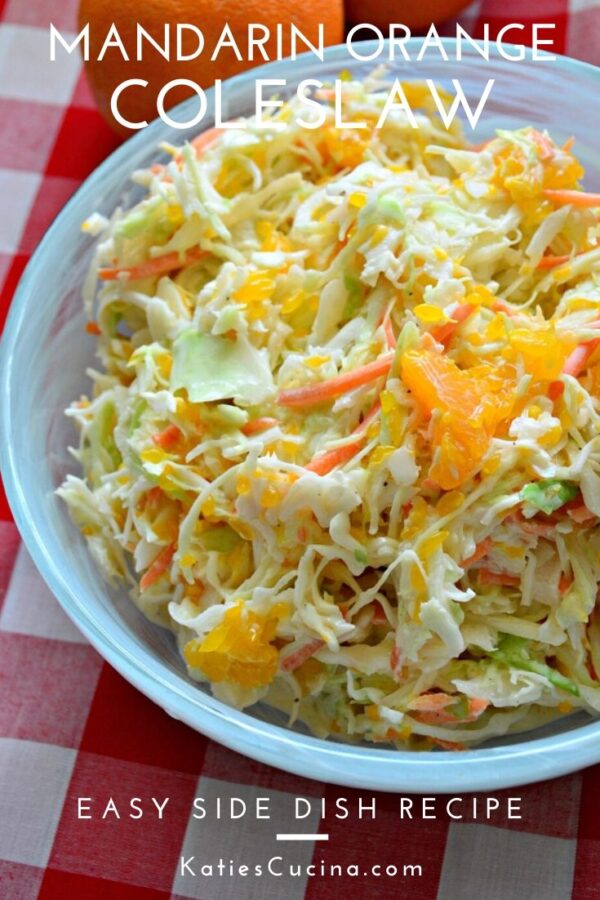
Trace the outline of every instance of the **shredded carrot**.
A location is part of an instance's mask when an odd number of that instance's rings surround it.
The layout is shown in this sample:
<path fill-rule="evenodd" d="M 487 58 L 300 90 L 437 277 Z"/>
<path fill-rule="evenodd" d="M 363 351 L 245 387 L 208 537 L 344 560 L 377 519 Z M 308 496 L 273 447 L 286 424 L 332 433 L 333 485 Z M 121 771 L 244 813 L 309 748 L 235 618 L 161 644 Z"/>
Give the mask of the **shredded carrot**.
<path fill-rule="evenodd" d="M 540 159 L 545 161 L 552 158 L 554 154 L 554 148 L 549 138 L 535 129 L 531 129 L 531 136 L 534 142 L 540 150 Z"/>
<path fill-rule="evenodd" d="M 162 449 L 167 450 L 173 447 L 178 442 L 182 435 L 181 430 L 175 424 L 171 424 L 162 431 L 153 435 L 152 439 L 155 445 Z"/>
<path fill-rule="evenodd" d="M 430 332 L 424 332 L 421 338 L 421 348 L 425 350 L 436 352 L 439 348 L 434 338 Z"/>
<path fill-rule="evenodd" d="M 431 711 L 415 712 L 412 717 L 423 724 L 435 725 L 457 724 L 460 720 L 449 712 L 442 710 L 437 711 Z"/>
<path fill-rule="evenodd" d="M 261 417 L 247 422 L 241 429 L 242 433 L 249 436 L 277 425 L 279 424 L 279 420 L 269 417 Z"/>
<path fill-rule="evenodd" d="M 489 701 L 478 698 L 468 698 L 468 709 L 466 715 L 462 717 L 456 716 L 445 708 L 456 703 L 459 698 L 442 693 L 434 693 L 422 695 L 409 703 L 409 712 L 414 710 L 413 717 L 424 724 L 440 725 L 472 722 L 479 718 L 489 705 Z"/>
<path fill-rule="evenodd" d="M 325 475 L 336 467 L 345 463 L 355 455 L 364 440 L 364 435 L 359 435 L 353 442 L 315 456 L 311 462 L 306 465 L 306 469 L 320 475 Z"/>
<path fill-rule="evenodd" d="M 585 504 L 585 503 L 576 500 L 573 505 L 566 504 L 562 509 L 567 512 L 568 516 L 574 521 L 579 524 L 584 524 L 597 518 L 596 514 L 589 510 Z"/>
<path fill-rule="evenodd" d="M 577 190 L 557 189 L 545 189 L 542 194 L 548 199 L 559 204 L 570 204 L 580 207 L 595 207 L 600 206 L 600 193 L 585 192 Z"/>
<path fill-rule="evenodd" d="M 501 299 L 497 299 L 491 306 L 492 311 L 497 312 L 501 312 L 511 317 L 517 316 L 517 311 L 512 307 L 505 301 Z"/>
<path fill-rule="evenodd" d="M 556 536 L 556 530 L 554 524 L 548 524 L 531 519 L 526 519 L 523 517 L 520 522 L 521 530 L 526 534 L 538 537 L 542 537 L 551 540 L 555 540 Z"/>
<path fill-rule="evenodd" d="M 311 462 L 306 465 L 306 469 L 320 475 L 325 475 L 334 468 L 345 463 L 355 455 L 364 441 L 366 436 L 366 430 L 368 426 L 380 409 L 380 402 L 378 399 L 352 433 L 356 436 L 353 441 L 343 446 L 319 454 L 313 458 Z"/>
<path fill-rule="evenodd" d="M 390 318 L 388 317 L 384 323 L 384 330 L 386 338 L 387 345 L 390 350 L 395 349 L 397 344 L 392 325 Z"/>
<path fill-rule="evenodd" d="M 551 269 L 572 262 L 575 258 L 596 249 L 598 245 L 579 250 L 573 254 L 569 254 L 554 256 L 550 254 L 543 256 L 537 266 L 538 269 Z"/>
<path fill-rule="evenodd" d="M 194 149 L 197 157 L 201 157 L 205 150 L 209 148 L 219 137 L 226 130 L 220 127 L 213 127 L 196 136 L 190 143 Z M 174 158 L 176 163 L 181 163 L 183 154 L 179 153 Z"/>
<path fill-rule="evenodd" d="M 600 338 L 596 338 L 582 343 L 575 348 L 568 357 L 563 368 L 563 374 L 578 377 L 585 369 L 592 355 L 600 344 Z"/>
<path fill-rule="evenodd" d="M 392 367 L 394 352 L 387 352 L 372 362 L 353 370 L 318 383 L 281 391 L 278 396 L 277 403 L 282 406 L 299 407 L 320 403 L 337 397 L 356 388 L 369 383 L 387 375 Z"/>
<path fill-rule="evenodd" d="M 438 711 L 456 702 L 458 698 L 443 692 L 424 693 L 410 701 L 408 705 L 409 710 L 430 712 L 434 711 Z"/>
<path fill-rule="evenodd" d="M 489 706 L 489 701 L 485 699 L 481 698 L 469 698 L 469 715 L 477 717 L 482 714 L 485 709 Z"/>
<path fill-rule="evenodd" d="M 172 183 L 172 179 L 170 175 L 164 175 L 165 169 L 166 171 L 166 166 L 159 164 L 155 164 L 150 167 L 150 171 L 155 175 L 159 175 L 163 174 L 163 182 L 168 183 Z"/>
<path fill-rule="evenodd" d="M 561 596 L 565 594 L 569 589 L 573 583 L 573 576 L 562 573 L 559 580 L 559 592 Z"/>
<path fill-rule="evenodd" d="M 483 585 L 499 585 L 509 587 L 519 587 L 521 582 L 519 576 L 513 576 L 507 573 L 498 573 L 482 567 L 479 571 L 479 582 Z"/>
<path fill-rule="evenodd" d="M 457 306 L 453 313 L 450 321 L 442 325 L 437 326 L 431 329 L 429 333 L 438 343 L 447 344 L 451 339 L 458 328 L 475 310 L 475 306 L 468 303 L 464 303 Z"/>
<path fill-rule="evenodd" d="M 563 151 L 568 152 L 573 146 L 575 142 L 575 138 L 576 137 L 572 136 L 567 139 L 567 140 L 562 147 Z"/>
<path fill-rule="evenodd" d="M 415 712 L 412 717 L 423 724 L 436 725 L 457 724 L 461 721 L 471 721 L 467 718 L 462 720 L 443 710 L 427 712 Z"/>
<path fill-rule="evenodd" d="M 493 545 L 492 539 L 488 537 L 476 545 L 475 550 L 472 555 L 462 561 L 461 566 L 465 570 L 488 555 Z"/>
<path fill-rule="evenodd" d="M 436 738 L 432 738 L 432 743 L 438 746 L 442 749 L 455 752 L 460 751 L 464 751 L 467 749 L 466 745 L 462 743 L 449 741 L 444 739 Z"/>
<path fill-rule="evenodd" d="M 87 321 L 85 327 L 85 331 L 89 334 L 96 336 L 100 336 L 102 333 L 100 328 L 98 324 L 94 321 Z"/>
<path fill-rule="evenodd" d="M 370 605 L 372 610 L 372 618 L 371 620 L 374 625 L 387 623 L 388 620 L 384 608 L 378 600 L 374 600 Z"/>
<path fill-rule="evenodd" d="M 195 149 L 197 156 L 201 156 L 204 151 L 210 146 L 226 131 L 220 127 L 213 127 L 203 132 L 191 141 L 191 144 Z"/>
<path fill-rule="evenodd" d="M 281 669 L 285 671 L 293 671 L 301 666 L 304 662 L 310 658 L 320 649 L 324 646 L 324 641 L 320 639 L 310 639 L 303 645 L 284 658 L 281 663 Z"/>
<path fill-rule="evenodd" d="M 187 250 L 183 257 L 177 251 L 155 257 L 137 265 L 129 266 L 100 268 L 98 272 L 99 278 L 104 281 L 117 279 L 123 277 L 131 280 L 158 276 L 190 265 L 206 255 L 206 251 L 197 247 Z"/>
<path fill-rule="evenodd" d="M 563 367 L 563 374 L 577 378 L 585 370 L 590 359 L 594 352 L 600 345 L 600 338 L 596 338 L 582 343 L 576 347 L 567 358 Z M 548 390 L 548 396 L 554 403 L 561 397 L 564 391 L 564 383 L 558 379 L 550 383 Z M 599 322 L 595 322 L 591 325 L 596 325 L 600 324 Z"/>
<path fill-rule="evenodd" d="M 401 741 L 405 739 L 405 736 L 403 736 L 399 729 L 388 728 L 385 733 L 382 737 L 373 737 L 374 744 L 375 743 L 386 741 Z"/>
<path fill-rule="evenodd" d="M 140 590 L 144 591 L 155 583 L 166 570 L 169 566 L 171 562 L 176 548 L 174 543 L 161 550 L 140 580 Z"/>
<path fill-rule="evenodd" d="M 537 269 L 551 269 L 567 263 L 573 258 L 567 254 L 565 255 L 556 256 L 550 255 L 546 255 L 541 258 L 537 265 Z"/>

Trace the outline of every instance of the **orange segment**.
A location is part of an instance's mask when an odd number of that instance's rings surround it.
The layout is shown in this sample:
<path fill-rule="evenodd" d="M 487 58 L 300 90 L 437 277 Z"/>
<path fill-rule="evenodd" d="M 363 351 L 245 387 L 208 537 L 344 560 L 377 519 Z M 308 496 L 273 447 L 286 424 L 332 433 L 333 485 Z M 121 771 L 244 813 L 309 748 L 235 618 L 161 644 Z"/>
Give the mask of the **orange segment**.
<path fill-rule="evenodd" d="M 212 630 L 203 640 L 193 639 L 184 647 L 184 657 L 189 665 L 200 668 L 212 682 L 231 682 L 243 688 L 254 688 L 268 685 L 274 678 L 278 668 L 278 651 L 269 643 L 274 639 L 280 611 L 274 608 L 266 618 L 244 608 L 244 604 L 240 602 L 226 612 L 221 623 Z"/>
<path fill-rule="evenodd" d="M 573 345 L 568 346 L 558 338 L 552 329 L 533 330 L 528 328 L 517 328 L 510 332 L 509 341 L 509 347 L 504 356 L 511 361 L 517 356 L 521 357 L 526 371 L 537 381 L 551 381 L 557 378 L 561 373 L 568 354 Z"/>
<path fill-rule="evenodd" d="M 514 369 L 510 366 L 499 368 L 484 364 L 462 371 L 452 359 L 431 350 L 421 349 L 407 351 L 402 358 L 401 377 L 423 413 L 428 416 L 437 411 L 440 415 L 433 424 L 432 445 L 433 464 L 428 476 L 445 490 L 456 488 L 476 472 L 489 447 L 492 438 L 499 423 L 510 416 L 514 404 L 516 379 Z"/>

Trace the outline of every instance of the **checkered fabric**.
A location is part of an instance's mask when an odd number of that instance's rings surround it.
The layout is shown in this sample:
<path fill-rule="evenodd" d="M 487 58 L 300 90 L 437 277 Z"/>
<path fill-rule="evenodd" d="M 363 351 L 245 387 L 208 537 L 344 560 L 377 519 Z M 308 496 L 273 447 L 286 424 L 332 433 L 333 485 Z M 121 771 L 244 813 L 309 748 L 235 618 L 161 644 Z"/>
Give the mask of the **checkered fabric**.
<path fill-rule="evenodd" d="M 486 822 L 471 816 L 457 822 L 442 813 L 434 820 L 399 820 L 397 796 L 377 794 L 377 820 L 358 819 L 358 799 L 369 804 L 372 795 L 293 777 L 240 757 L 177 723 L 121 679 L 95 652 L 64 615 L 35 570 L 13 524 L 5 500 L 0 498 L 0 897 L 4 900 L 80 900 L 155 900 L 159 898 L 333 900 L 345 891 L 355 900 L 372 897 L 411 900 L 592 900 L 600 897 L 600 766 L 539 785 L 499 792 L 496 797 L 521 796 L 523 819 L 514 822 L 504 814 Z M 76 0 L 0 0 L 0 329 L 24 265 L 53 218 L 78 185 L 119 142 L 95 110 L 76 55 L 48 63 L 48 24 L 73 34 Z M 529 0 L 481 0 L 466 11 L 461 21 L 474 34 L 488 21 L 493 32 L 512 21 L 524 22 L 526 39 L 533 21 L 556 22 L 554 50 L 600 64 L 600 0 Z M 329 835 L 329 840 L 276 845 L 275 832 L 293 830 L 292 801 L 296 796 L 311 800 L 311 811 L 296 830 Z M 281 854 L 286 875 L 228 876 L 228 864 L 255 866 Z M 251 814 L 233 821 L 216 817 L 216 802 L 246 803 Z M 377 876 L 375 866 L 422 866 L 422 875 Z M 271 820 L 256 820 L 253 805 L 260 796 L 270 798 Z M 90 819 L 77 819 L 77 798 L 90 798 Z M 202 864 L 224 862 L 225 874 L 198 874 Z M 335 801 L 347 797 L 349 819 L 335 818 Z M 193 818 L 193 799 L 204 797 L 206 819 Z M 129 800 L 140 797 L 143 818 L 130 818 Z M 159 803 L 170 797 L 161 821 L 151 798 Z M 181 857 L 192 861 L 195 878 L 181 868 Z M 328 875 L 329 865 L 340 866 L 345 875 Z M 102 814 L 111 797 L 115 808 L 103 819 Z M 354 864 L 357 876 L 345 871 Z"/>

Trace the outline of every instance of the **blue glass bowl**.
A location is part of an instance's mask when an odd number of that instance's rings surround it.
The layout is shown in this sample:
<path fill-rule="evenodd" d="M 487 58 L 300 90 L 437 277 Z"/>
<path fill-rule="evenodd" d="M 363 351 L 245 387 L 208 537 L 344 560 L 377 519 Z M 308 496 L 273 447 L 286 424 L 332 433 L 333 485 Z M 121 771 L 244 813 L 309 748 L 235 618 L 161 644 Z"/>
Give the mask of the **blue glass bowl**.
<path fill-rule="evenodd" d="M 158 142 L 191 137 L 189 129 L 175 134 L 159 120 L 124 144 L 92 174 L 54 222 L 30 262 L 14 298 L 1 345 L 0 396 L 0 460 L 10 504 L 25 542 L 40 572 L 65 610 L 100 653 L 129 681 L 171 715 L 238 752 L 293 773 L 348 786 L 391 791 L 454 792 L 496 789 L 557 776 L 600 760 L 600 723 L 578 713 L 535 732 L 514 735 L 465 753 L 440 752 L 416 753 L 316 739 L 299 727 L 287 728 L 282 715 L 262 705 L 243 713 L 227 707 L 188 679 L 171 634 L 147 622 L 122 591 L 112 589 L 101 579 L 78 532 L 54 492 L 66 473 L 77 469 L 66 448 L 75 439 L 71 424 L 62 413 L 69 402 L 87 389 L 86 366 L 93 362 L 94 342 L 85 332 L 80 290 L 91 252 L 91 240 L 80 233 L 80 224 L 94 209 L 109 214 L 117 204 L 132 202 L 129 174 L 159 157 Z M 477 101 L 488 78 L 497 80 L 473 140 L 483 140 L 497 127 L 518 127 L 529 123 L 548 128 L 559 143 L 574 135 L 578 154 L 586 167 L 588 187 L 600 188 L 600 163 L 593 112 L 600 89 L 600 70 L 566 58 L 511 63 L 495 55 L 486 63 L 471 49 L 459 64 L 429 58 L 421 64 L 401 62 L 390 64 L 391 74 L 404 78 L 431 78 L 449 87 L 450 78 L 459 78 L 468 97 Z M 345 67 L 361 76 L 374 66 L 352 60 L 344 47 L 329 48 L 322 64 L 307 54 L 292 62 L 273 63 L 226 82 L 224 120 L 248 113 L 253 106 L 255 77 L 287 79 L 286 94 L 303 78 L 333 78 Z M 173 115 L 181 122 L 191 119 L 197 103 L 194 99 L 181 105 Z"/>

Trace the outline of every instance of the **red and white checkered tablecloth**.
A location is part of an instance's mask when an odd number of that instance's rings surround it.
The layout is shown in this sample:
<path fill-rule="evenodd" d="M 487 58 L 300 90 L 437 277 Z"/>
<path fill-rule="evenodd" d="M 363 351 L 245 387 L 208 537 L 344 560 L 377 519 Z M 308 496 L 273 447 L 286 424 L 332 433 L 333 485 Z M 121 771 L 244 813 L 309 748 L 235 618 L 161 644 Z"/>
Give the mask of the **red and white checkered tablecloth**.
<path fill-rule="evenodd" d="M 88 644 L 62 612 L 31 563 L 0 492 L 0 899 L 156 900 L 160 898 L 329 900 L 345 892 L 355 900 L 372 897 L 411 900 L 592 900 L 600 897 L 600 766 L 550 782 L 498 793 L 497 797 L 521 796 L 523 820 L 453 821 L 441 813 L 436 820 L 400 820 L 395 796 L 378 794 L 376 822 L 356 817 L 358 798 L 369 804 L 372 795 L 295 778 L 242 758 L 177 723 L 121 679 Z M 52 65 L 48 61 L 48 26 L 51 21 L 64 33 L 74 30 L 76 0 L 0 0 L 0 329 L 23 268 L 49 223 L 78 185 L 119 142 L 96 113 L 77 58 L 64 55 Z M 487 20 L 493 31 L 512 21 L 555 21 L 555 51 L 600 64 L 600 0 L 530 0 L 525 11 L 522 0 L 483 0 L 468 9 L 462 21 L 473 31 Z M 313 800 L 313 811 L 302 823 L 302 830 L 328 832 L 330 840 L 277 848 L 274 833 L 293 830 L 292 799 L 299 795 Z M 271 820 L 262 822 L 251 815 L 233 822 L 215 818 L 215 801 L 233 796 L 252 804 L 258 796 L 270 797 Z M 228 876 L 229 861 L 254 866 L 280 854 L 303 871 L 301 875 Z M 372 866 L 422 865 L 422 876 L 377 877 Z M 214 875 L 181 876 L 182 854 L 197 871 L 204 862 L 214 865 Z M 92 820 L 77 820 L 77 797 L 93 797 Z M 191 817 L 193 798 L 202 796 L 211 812 L 204 821 Z M 322 867 L 358 865 L 359 876 L 321 874 Z M 333 818 L 333 803 L 346 796 L 352 813 L 347 820 Z M 151 798 L 170 798 L 162 821 L 151 815 Z M 145 815 L 139 820 L 128 818 L 130 797 L 142 798 Z M 122 817 L 99 817 L 111 796 Z M 316 802 L 326 799 L 327 817 L 320 821 Z M 312 860 L 316 867 L 314 876 L 305 870 Z M 226 873 L 217 874 L 221 859 Z"/>

